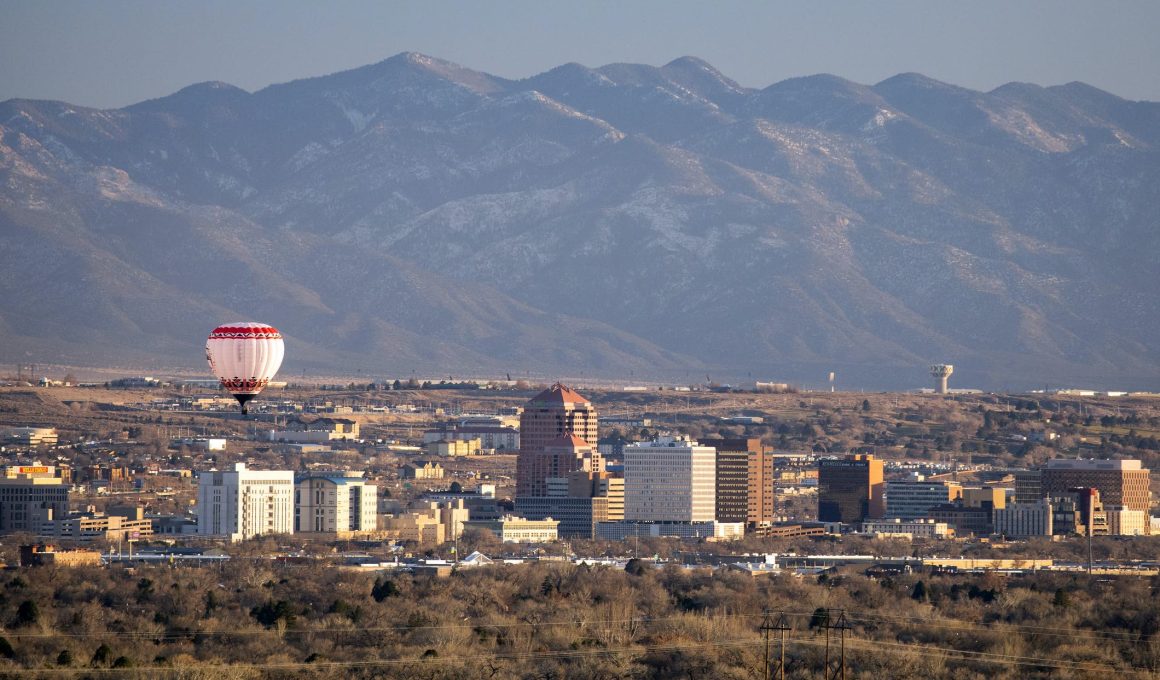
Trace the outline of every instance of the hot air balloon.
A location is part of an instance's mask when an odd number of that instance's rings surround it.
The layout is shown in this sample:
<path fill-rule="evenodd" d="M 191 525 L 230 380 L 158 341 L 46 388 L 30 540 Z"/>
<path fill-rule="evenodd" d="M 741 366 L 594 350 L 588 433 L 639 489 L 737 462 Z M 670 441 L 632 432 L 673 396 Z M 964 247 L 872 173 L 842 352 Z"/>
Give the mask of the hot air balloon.
<path fill-rule="evenodd" d="M 284 354 L 283 338 L 278 330 L 266 324 L 254 322 L 227 323 L 214 329 L 207 339 L 206 356 L 212 371 L 219 379 L 221 386 L 234 395 L 240 404 L 243 415 L 248 413 L 247 402 L 262 391 L 280 367 Z"/>

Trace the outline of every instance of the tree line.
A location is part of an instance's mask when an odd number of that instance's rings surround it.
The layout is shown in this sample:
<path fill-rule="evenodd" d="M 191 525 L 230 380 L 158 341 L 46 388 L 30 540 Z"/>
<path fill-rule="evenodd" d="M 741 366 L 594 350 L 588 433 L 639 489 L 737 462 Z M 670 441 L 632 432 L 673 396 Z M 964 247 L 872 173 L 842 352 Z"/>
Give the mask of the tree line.
<path fill-rule="evenodd" d="M 239 557 L 219 567 L 45 568 L 9 571 L 0 581 L 0 672 L 49 677 L 113 672 L 130 677 L 233 678 L 286 677 L 603 679 L 760 678 L 766 643 L 760 627 L 768 612 L 782 614 L 787 622 L 787 678 L 819 678 L 828 635 L 832 662 L 838 646 L 833 622 L 845 621 L 847 677 L 896 679 L 1155 677 L 1160 673 L 1160 617 L 1154 577 L 1090 578 L 1084 575 L 1044 573 L 1011 576 L 892 573 L 851 568 L 811 575 L 752 576 L 729 568 L 684 569 L 635 558 L 625 569 L 553 561 L 462 569 L 445 578 L 402 572 L 363 572 L 319 564 L 295 565 Z"/>

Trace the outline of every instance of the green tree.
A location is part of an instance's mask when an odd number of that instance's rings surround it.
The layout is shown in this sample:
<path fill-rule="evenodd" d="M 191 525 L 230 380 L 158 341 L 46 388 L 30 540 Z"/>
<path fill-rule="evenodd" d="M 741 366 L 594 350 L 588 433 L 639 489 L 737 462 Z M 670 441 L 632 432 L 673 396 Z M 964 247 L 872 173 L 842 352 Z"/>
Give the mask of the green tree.
<path fill-rule="evenodd" d="M 142 603 L 150 601 L 153 594 L 153 581 L 147 578 L 141 578 L 138 583 L 136 596 L 137 602 Z"/>
<path fill-rule="evenodd" d="M 16 626 L 32 625 L 38 622 L 40 617 L 39 608 L 37 604 L 31 600 L 25 600 L 18 606 Z"/>
<path fill-rule="evenodd" d="M 342 615 L 356 623 L 362 618 L 362 608 L 356 607 L 341 599 L 336 599 L 327 612 Z"/>
<path fill-rule="evenodd" d="M 269 601 L 259 606 L 253 608 L 250 613 L 257 621 L 267 627 L 271 627 L 275 625 L 278 620 L 285 620 L 287 624 L 291 624 L 295 622 L 296 618 L 296 612 L 294 606 L 289 602 L 285 600 L 280 600 L 276 602 Z"/>
<path fill-rule="evenodd" d="M 390 597 L 398 596 L 400 592 L 397 586 L 391 578 L 379 577 L 375 582 L 372 588 L 371 595 L 376 602 L 381 602 Z"/>
<path fill-rule="evenodd" d="M 633 576 L 641 576 L 651 571 L 651 566 L 643 560 L 639 558 L 632 558 L 627 563 L 625 569 L 626 573 Z"/>
<path fill-rule="evenodd" d="M 920 580 L 914 586 L 911 593 L 911 598 L 920 602 L 926 602 L 929 598 L 929 593 L 924 581 Z"/>
<path fill-rule="evenodd" d="M 209 618 L 215 609 L 219 606 L 219 602 L 214 590 L 210 589 L 207 593 L 205 599 L 205 609 L 204 618 Z"/>

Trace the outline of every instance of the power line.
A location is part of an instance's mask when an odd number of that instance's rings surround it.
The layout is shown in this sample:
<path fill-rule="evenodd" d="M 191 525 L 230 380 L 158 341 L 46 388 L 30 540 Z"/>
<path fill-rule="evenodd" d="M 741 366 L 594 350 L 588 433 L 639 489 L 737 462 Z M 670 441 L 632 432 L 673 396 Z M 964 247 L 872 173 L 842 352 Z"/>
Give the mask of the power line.
<path fill-rule="evenodd" d="M 440 657 L 420 659 L 377 659 L 373 660 L 191 665 L 178 668 L 155 666 L 148 668 L 149 673 L 163 675 L 196 671 L 232 670 L 269 670 L 365 668 L 438 663 L 477 663 L 485 659 L 507 661 L 580 658 L 598 656 L 613 656 L 626 653 L 643 654 L 658 652 L 744 647 L 751 645 L 751 641 L 718 641 L 581 650 L 534 651 Z M 1107 664 L 971 651 L 944 647 L 873 640 L 850 640 L 851 646 L 873 651 L 882 651 L 940 658 L 945 655 L 992 664 L 1013 666 L 1042 667 L 1090 672 L 1121 672 L 1126 669 Z M 38 674 L 53 675 L 141 673 L 143 668 L 67 668 L 25 669 Z M 824 642 L 809 638 L 793 638 L 788 642 L 805 646 L 822 646 Z"/>
<path fill-rule="evenodd" d="M 12 639 L 64 638 L 81 639 L 95 638 L 132 641 L 145 640 L 161 641 L 210 637 L 360 634 L 379 632 L 408 632 L 429 630 L 482 629 L 486 630 L 555 627 L 564 626 L 593 629 L 624 625 L 642 625 L 702 619 L 721 620 L 749 620 L 761 617 L 760 631 L 764 636 L 766 654 L 763 673 L 768 674 L 776 668 L 769 663 L 769 631 L 780 631 L 780 660 L 776 667 L 779 678 L 784 677 L 786 643 L 826 647 L 825 678 L 843 678 L 845 669 L 845 631 L 853 628 L 847 621 L 867 623 L 891 623 L 930 628 L 998 633 L 1015 631 L 1038 635 L 1133 643 L 1140 637 L 1128 632 L 1077 630 L 1053 627 L 1006 624 L 993 626 L 965 621 L 933 621 L 925 618 L 879 615 L 848 615 L 842 610 L 837 625 L 830 625 L 828 613 L 824 623 L 826 639 L 786 638 L 786 633 L 793 630 L 787 617 L 813 617 L 815 612 L 781 612 L 775 624 L 766 609 L 762 614 L 720 613 L 697 617 L 688 615 L 653 618 L 594 619 L 532 622 L 485 622 L 433 624 L 417 626 L 404 625 L 341 629 L 205 629 L 176 632 L 110 631 L 67 633 L 35 633 L 5 632 L 5 636 Z M 1036 657 L 959 649 L 919 643 L 913 644 L 881 639 L 849 640 L 854 649 L 925 655 L 948 655 L 964 660 L 1018 666 L 1036 666 L 1097 672 L 1114 672 L 1136 667 Z M 753 645 L 754 640 L 748 638 L 741 641 L 605 648 L 593 650 L 564 650 L 529 653 L 494 653 L 481 656 L 497 660 L 529 658 L 567 658 L 594 654 L 645 653 L 656 651 Z M 830 629 L 841 630 L 841 661 L 836 667 L 829 662 Z M 339 666 L 384 665 L 421 662 L 407 659 L 381 659 L 362 662 L 323 662 Z M 320 669 L 319 663 L 299 664 L 251 664 L 219 667 L 266 669 L 310 667 Z M 82 669 L 35 669 L 39 672 L 82 673 Z M 83 669 L 84 672 L 113 672 L 121 669 Z M 212 670 L 218 666 L 196 666 L 200 669 Z M 444 657 L 441 661 L 454 661 L 459 657 Z M 164 666 L 152 670 L 166 672 Z"/>
<path fill-rule="evenodd" d="M 956 656 L 962 659 L 1016 666 L 1043 666 L 1062 669 L 1081 670 L 1092 672 L 1121 672 L 1126 669 L 1141 670 L 1134 666 L 1117 667 L 1112 665 L 1093 662 L 1070 661 L 1040 657 L 1031 657 L 965 650 L 927 645 L 902 643 L 879 640 L 852 640 L 851 645 L 874 651 L 888 651 L 912 653 L 922 656 L 934 656 L 943 654 Z M 810 639 L 796 639 L 791 641 L 797 644 L 821 646 L 822 642 Z"/>
<path fill-rule="evenodd" d="M 930 627 L 998 632 L 1013 630 L 1041 635 L 1072 638 L 1077 637 L 1126 641 L 1137 641 L 1140 635 L 1130 632 L 1102 631 L 1083 629 L 1071 629 L 1052 627 L 1032 626 L 1021 624 L 1002 624 L 994 626 L 966 621 L 943 620 L 935 621 L 923 618 L 880 615 L 863 615 L 849 617 L 853 620 L 867 622 L 901 622 Z"/>
<path fill-rule="evenodd" d="M 348 668 L 411 665 L 460 662 L 477 664 L 483 659 L 516 661 L 555 658 L 579 658 L 597 656 L 609 656 L 625 653 L 644 654 L 658 652 L 719 648 L 747 647 L 750 642 L 729 641 L 725 642 L 707 642 L 581 650 L 534 651 L 456 656 L 398 659 L 381 659 L 350 661 L 333 661 L 190 665 L 179 668 L 169 668 L 162 666 L 153 666 L 146 669 L 153 674 L 187 673 L 191 671 L 238 670 L 270 670 Z M 29 673 L 44 674 L 95 674 L 142 673 L 142 667 L 127 668 L 47 668 L 23 669 Z"/>
<path fill-rule="evenodd" d="M 281 631 L 269 628 L 237 629 L 198 629 L 178 632 L 110 631 L 35 633 L 5 631 L 2 636 L 13 639 L 60 638 L 110 638 L 163 639 L 202 636 L 238 636 L 304 634 L 310 635 L 374 632 L 403 632 L 425 630 L 538 628 L 548 626 L 565 626 L 586 627 L 616 625 L 639 625 L 691 620 L 689 615 L 653 618 L 646 617 L 622 619 L 572 619 L 560 621 L 522 622 L 485 622 L 412 625 L 403 624 L 391 626 L 313 629 L 288 629 Z M 883 622 L 899 622 L 928 627 L 996 632 L 1015 631 L 1061 637 L 1082 637 L 1130 642 L 1138 640 L 1140 635 L 1128 632 L 1101 631 L 1009 624 L 991 625 L 966 621 L 932 620 L 924 618 L 880 615 L 854 615 L 846 613 L 846 620 L 866 623 Z M 701 617 L 727 620 L 764 618 L 765 614 L 726 613 Z M 814 612 L 781 611 L 780 617 L 812 618 Z"/>
<path fill-rule="evenodd" d="M 69 633 L 60 632 L 48 633 L 3 632 L 4 637 L 25 639 L 70 637 L 79 638 L 100 637 L 150 639 L 171 637 L 178 638 L 220 635 L 224 636 L 263 635 L 283 636 L 290 634 L 309 634 L 383 632 L 399 632 L 486 628 L 490 629 L 537 628 L 548 626 L 565 626 L 588 627 L 614 625 L 643 624 L 686 621 L 691 617 L 675 617 L 615 619 L 611 620 L 592 619 L 557 621 L 494 623 L 483 622 L 416 625 L 405 624 L 393 626 L 311 629 L 286 629 L 281 631 L 270 628 L 257 628 L 245 630 L 231 629 L 200 629 L 177 632 L 167 632 L 153 633 L 145 631 L 105 631 Z M 759 615 L 729 614 L 715 614 L 704 618 L 734 619 L 743 618 L 753 618 Z"/>

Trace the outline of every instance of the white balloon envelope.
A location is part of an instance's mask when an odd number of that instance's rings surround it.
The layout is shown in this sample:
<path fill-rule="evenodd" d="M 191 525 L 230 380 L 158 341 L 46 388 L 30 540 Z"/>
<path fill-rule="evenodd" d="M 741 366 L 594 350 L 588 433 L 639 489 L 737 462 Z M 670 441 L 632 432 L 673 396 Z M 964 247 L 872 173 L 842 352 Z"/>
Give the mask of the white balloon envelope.
<path fill-rule="evenodd" d="M 244 415 L 248 412 L 247 402 L 263 390 L 279 369 L 284 355 L 284 346 L 282 336 L 278 330 L 266 324 L 254 322 L 236 322 L 222 325 L 214 329 L 207 339 L 206 354 L 210 367 L 222 386 L 238 400 Z"/>

